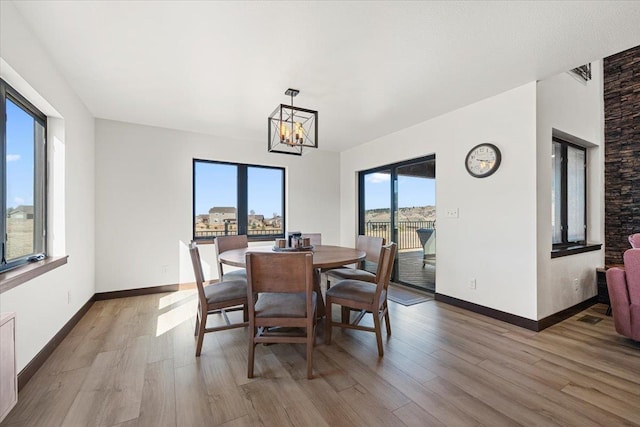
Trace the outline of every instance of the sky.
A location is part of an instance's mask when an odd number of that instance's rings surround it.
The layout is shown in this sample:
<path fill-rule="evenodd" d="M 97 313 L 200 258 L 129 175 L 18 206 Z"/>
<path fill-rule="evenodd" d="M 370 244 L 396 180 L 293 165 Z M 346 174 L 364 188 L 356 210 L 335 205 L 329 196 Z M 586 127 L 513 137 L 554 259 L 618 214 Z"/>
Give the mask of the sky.
<path fill-rule="evenodd" d="M 197 162 L 195 171 L 196 191 L 196 215 L 207 214 L 212 207 L 237 207 L 237 173 L 236 166 L 216 163 Z M 249 167 L 248 174 L 249 211 L 253 210 L 256 214 L 271 218 L 274 213 L 282 215 L 280 203 L 282 199 L 281 176 L 282 170 L 256 167 Z M 435 179 L 429 179 L 405 176 L 398 176 L 398 195 L 400 207 L 435 206 Z M 374 173 L 366 175 L 365 182 L 365 209 L 388 208 L 390 204 L 390 174 Z"/>
<path fill-rule="evenodd" d="M 207 214 L 212 207 L 237 207 L 237 166 L 216 163 L 196 162 L 195 177 L 195 184 L 196 192 L 195 197 L 196 215 Z M 282 216 L 282 170 L 257 167 L 248 167 L 248 211 L 254 210 L 256 215 L 262 215 L 266 218 L 271 218 L 275 214 Z"/>
<path fill-rule="evenodd" d="M 34 119 L 11 101 L 8 98 L 6 102 L 7 116 L 7 197 L 6 203 L 7 208 L 14 208 L 20 205 L 33 205 L 34 189 Z"/>
<path fill-rule="evenodd" d="M 398 202 L 400 208 L 410 207 L 431 206 L 435 206 L 435 179 L 420 178 L 400 175 L 398 178 Z M 390 174 L 378 173 L 366 174 L 365 181 L 365 210 L 384 208 L 390 208 Z"/>

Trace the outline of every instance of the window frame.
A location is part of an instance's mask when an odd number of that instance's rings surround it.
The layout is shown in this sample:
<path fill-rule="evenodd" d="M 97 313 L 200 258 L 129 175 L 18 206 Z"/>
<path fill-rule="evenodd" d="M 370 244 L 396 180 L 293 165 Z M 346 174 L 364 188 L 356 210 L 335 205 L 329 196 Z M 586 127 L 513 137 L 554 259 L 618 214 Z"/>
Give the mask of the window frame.
<path fill-rule="evenodd" d="M 0 173 L 0 206 L 2 219 L 0 221 L 0 272 L 4 272 L 27 264 L 34 261 L 42 260 L 47 257 L 48 189 L 48 148 L 47 116 L 4 80 L 0 78 L 0 116 L 3 120 L 0 126 L 0 163 L 6 166 L 7 128 L 6 130 L 7 118 L 6 103 L 8 99 L 32 117 L 39 124 L 44 128 L 43 144 L 41 148 L 34 147 L 34 250 L 36 239 L 41 239 L 42 251 L 34 252 L 7 262 L 5 258 L 7 227 L 7 208 L 6 191 L 7 179 L 5 166 L 3 173 Z M 41 212 L 41 218 L 37 219 L 36 212 Z M 38 230 L 42 230 L 42 235 L 35 236 Z M 37 209 L 37 203 L 42 203 L 41 207 Z M 38 142 L 34 139 L 34 145 Z"/>
<path fill-rule="evenodd" d="M 237 235 L 247 235 L 248 241 L 267 241 L 285 237 L 286 223 L 286 169 L 283 167 L 231 162 L 193 158 L 192 167 L 192 235 L 193 241 L 202 242 L 215 240 L 215 236 L 196 237 L 196 164 L 200 163 L 224 165 L 237 166 Z M 282 172 L 282 181 L 281 185 L 282 197 L 282 233 L 265 235 L 254 235 L 248 234 L 249 228 L 248 220 L 249 210 L 248 205 L 249 201 L 248 186 L 248 168 L 260 168 L 265 169 L 278 170 Z"/>
<path fill-rule="evenodd" d="M 560 187 L 561 195 L 560 213 L 561 227 L 561 242 L 554 243 L 552 238 L 552 250 L 560 250 L 572 247 L 587 245 L 588 224 L 587 189 L 588 184 L 587 180 L 588 174 L 588 151 L 586 147 L 575 144 L 553 135 L 552 140 L 552 147 L 554 142 L 559 143 L 561 148 L 561 183 Z M 584 240 L 573 241 L 569 241 L 568 236 L 568 165 L 568 148 L 571 147 L 583 151 L 584 155 L 584 166 L 583 170 L 584 174 L 584 222 L 583 226 L 584 230 Z"/>

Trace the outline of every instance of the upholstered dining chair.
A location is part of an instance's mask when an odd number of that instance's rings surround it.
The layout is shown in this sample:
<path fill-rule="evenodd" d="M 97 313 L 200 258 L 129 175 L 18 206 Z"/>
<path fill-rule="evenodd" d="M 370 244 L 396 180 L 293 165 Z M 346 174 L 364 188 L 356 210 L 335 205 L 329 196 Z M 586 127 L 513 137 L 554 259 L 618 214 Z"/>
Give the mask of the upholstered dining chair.
<path fill-rule="evenodd" d="M 388 287 L 396 253 L 397 246 L 394 242 L 382 247 L 379 258 L 380 269 L 375 284 L 366 281 L 347 279 L 338 282 L 326 292 L 326 303 L 325 344 L 331 344 L 332 326 L 375 332 L 379 356 L 383 356 L 382 336 L 381 325 L 384 317 L 387 335 L 391 336 L 391 331 L 387 300 Z M 369 313 L 373 314 L 374 328 L 363 326 L 359 324 L 364 313 Z M 341 322 L 335 322 L 332 318 L 332 304 L 341 304 Z M 363 312 L 351 323 L 350 310 L 359 310 Z"/>
<path fill-rule="evenodd" d="M 254 377 L 255 346 L 260 343 L 301 343 L 306 344 L 307 378 L 313 378 L 312 365 L 312 357 L 316 331 L 316 300 L 318 296 L 313 289 L 313 267 L 312 254 L 308 252 L 286 253 L 255 253 L 246 254 L 246 263 L 248 282 L 248 295 L 258 295 L 255 303 L 249 305 L 249 320 L 250 332 L 248 362 L 248 378 Z M 297 328 L 290 332 L 273 329 L 278 328 Z"/>
<path fill-rule="evenodd" d="M 640 248 L 640 233 L 637 233 L 630 235 L 628 238 L 630 244 L 632 248 Z"/>
<path fill-rule="evenodd" d="M 640 248 L 633 248 L 626 251 L 623 256 L 624 264 L 624 269 L 616 267 L 609 268 L 606 272 L 606 276 L 608 291 L 613 312 L 613 317 L 615 329 L 619 334 L 630 338 L 636 341 L 640 341 Z"/>
<path fill-rule="evenodd" d="M 359 280 L 375 283 L 380 270 L 379 258 L 381 253 L 381 248 L 385 243 L 385 239 L 381 237 L 375 237 L 371 236 L 359 235 L 357 239 L 356 248 L 365 252 L 366 254 L 365 260 L 361 263 L 360 268 L 352 268 L 346 267 L 330 269 L 325 272 L 327 276 L 327 291 L 330 287 L 332 282 L 346 279 Z M 364 270 L 364 261 L 369 261 L 378 265 L 376 274 Z"/>
<path fill-rule="evenodd" d="M 206 333 L 247 326 L 248 320 L 247 287 L 246 280 L 238 280 L 212 283 L 207 285 L 205 281 L 199 251 L 196 243 L 192 242 L 189 249 L 193 267 L 198 295 L 198 305 L 195 326 L 195 335 L 197 336 L 196 353 L 196 357 L 200 356 L 205 332 Z M 221 326 L 206 328 L 208 314 L 219 313 L 223 317 L 225 324 Z M 237 323 L 231 323 L 226 312 L 243 309 L 243 322 Z"/>
<path fill-rule="evenodd" d="M 219 278 L 220 281 L 235 280 L 246 280 L 246 269 L 241 269 L 232 270 L 224 273 L 223 265 L 220 261 L 219 255 L 228 250 L 247 248 L 248 246 L 248 240 L 246 235 L 231 235 L 229 236 L 217 236 L 215 239 L 215 244 L 216 256 Z"/>

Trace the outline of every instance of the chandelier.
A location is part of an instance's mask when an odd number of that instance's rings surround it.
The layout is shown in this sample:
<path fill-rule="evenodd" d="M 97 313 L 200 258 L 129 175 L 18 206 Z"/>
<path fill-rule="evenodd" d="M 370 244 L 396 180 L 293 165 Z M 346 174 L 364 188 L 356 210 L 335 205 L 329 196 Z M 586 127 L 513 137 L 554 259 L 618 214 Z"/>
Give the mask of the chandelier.
<path fill-rule="evenodd" d="M 317 121 L 318 111 L 293 106 L 293 98 L 299 94 L 300 90 L 288 88 L 284 95 L 291 96 L 291 105 L 280 104 L 268 118 L 268 152 L 296 155 L 303 155 L 303 148 L 318 148 L 318 136 Z"/>

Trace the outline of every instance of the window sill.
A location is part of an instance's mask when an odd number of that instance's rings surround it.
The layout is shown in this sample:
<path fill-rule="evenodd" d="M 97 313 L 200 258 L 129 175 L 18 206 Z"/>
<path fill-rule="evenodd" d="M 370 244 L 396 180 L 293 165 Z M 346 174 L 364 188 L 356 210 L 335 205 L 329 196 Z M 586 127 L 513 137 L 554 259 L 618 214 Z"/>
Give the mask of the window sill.
<path fill-rule="evenodd" d="M 602 244 L 597 244 L 589 243 L 584 245 L 575 245 L 551 250 L 551 258 L 557 258 L 582 253 L 601 250 Z"/>
<path fill-rule="evenodd" d="M 67 263 L 68 256 L 63 256 L 59 257 L 48 257 L 41 261 L 27 264 L 5 272 L 0 274 L 0 294 L 1 294 L 34 278 L 46 273 Z"/>

